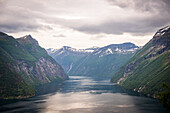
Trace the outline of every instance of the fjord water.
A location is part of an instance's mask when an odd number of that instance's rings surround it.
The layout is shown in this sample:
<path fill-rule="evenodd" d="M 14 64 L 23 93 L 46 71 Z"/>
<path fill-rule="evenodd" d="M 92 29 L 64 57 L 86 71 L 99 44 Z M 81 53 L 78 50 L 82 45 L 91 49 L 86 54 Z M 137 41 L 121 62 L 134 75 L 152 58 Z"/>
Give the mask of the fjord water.
<path fill-rule="evenodd" d="M 157 100 L 150 98 L 142 96 L 139 96 L 127 93 L 128 92 L 115 84 L 109 82 L 109 79 L 100 79 L 82 76 L 70 76 L 70 80 L 65 81 L 64 83 L 58 84 L 54 83 L 39 87 L 37 90 L 37 96 L 28 99 L 18 100 L 5 101 L 1 101 L 0 107 L 0 111 L 3 113 L 162 113 L 166 112 L 164 108 L 159 104 Z"/>

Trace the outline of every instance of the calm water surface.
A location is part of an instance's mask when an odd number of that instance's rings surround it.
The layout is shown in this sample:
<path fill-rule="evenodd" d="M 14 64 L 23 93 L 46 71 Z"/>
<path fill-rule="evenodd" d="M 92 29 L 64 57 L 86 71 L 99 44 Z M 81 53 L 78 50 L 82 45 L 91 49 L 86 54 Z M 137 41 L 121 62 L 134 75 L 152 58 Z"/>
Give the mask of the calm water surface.
<path fill-rule="evenodd" d="M 14 101 L 16 100 L 6 101 L 1 100 L 0 109 L 1 113 L 166 113 L 165 109 L 154 99 L 140 96 L 135 96 L 131 94 L 128 93 L 120 87 L 114 84 L 109 82 L 109 78 L 108 80 L 104 79 L 97 79 L 88 77 L 80 76 L 70 76 L 70 80 L 64 82 L 64 83 L 56 85 L 55 83 L 40 87 L 37 91 L 37 96 L 28 99 L 20 100 Z"/>

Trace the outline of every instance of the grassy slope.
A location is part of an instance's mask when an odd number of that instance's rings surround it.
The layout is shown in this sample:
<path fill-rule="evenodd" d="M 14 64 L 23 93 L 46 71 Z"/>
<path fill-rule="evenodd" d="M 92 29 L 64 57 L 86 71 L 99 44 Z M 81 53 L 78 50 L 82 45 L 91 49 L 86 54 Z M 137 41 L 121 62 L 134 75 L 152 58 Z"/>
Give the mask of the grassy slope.
<path fill-rule="evenodd" d="M 0 37 L 0 47 L 4 50 L 13 58 L 19 60 L 34 61 L 36 60 L 33 56 L 28 53 L 28 51 L 25 51 L 23 47 L 21 46 L 20 45 L 15 39 L 9 36 L 2 36 L 4 37 Z"/>
<path fill-rule="evenodd" d="M 141 92 L 145 94 L 151 94 L 152 96 L 156 94 L 163 89 L 161 89 L 161 84 L 164 82 L 170 85 L 170 75 L 169 77 L 170 69 L 170 62 L 169 58 L 170 56 L 170 52 L 166 51 L 164 53 L 153 56 L 149 58 L 147 58 L 149 54 L 151 54 L 160 46 L 155 45 L 153 49 L 152 46 L 153 41 L 158 40 L 162 41 L 162 39 L 161 38 L 165 38 L 165 36 L 162 36 L 162 37 L 158 39 L 153 39 L 149 42 L 138 52 L 137 52 L 135 56 L 129 60 L 127 64 L 125 65 L 112 77 L 111 82 L 117 82 L 120 78 L 124 76 L 125 70 L 126 69 L 128 65 L 133 64 L 135 66 L 132 72 L 132 74 L 130 74 L 126 77 L 125 77 L 123 81 L 120 82 L 120 85 L 128 89 L 135 90 Z M 169 40 L 167 36 L 165 40 Z M 167 43 L 166 41 L 163 43 Z M 149 50 L 150 48 L 150 52 Z"/>
<path fill-rule="evenodd" d="M 46 50 L 42 48 L 34 42 L 36 40 L 33 39 L 29 40 L 28 38 L 24 39 L 25 38 L 20 38 L 16 40 L 25 48 L 23 49 L 26 49 L 35 59 L 39 59 L 41 57 L 48 57 L 48 55 L 46 51 L 44 51 Z"/>
<path fill-rule="evenodd" d="M 12 37 L 0 32 L 0 94 L 1 92 L 0 98 L 12 98 L 25 97 L 34 95 L 35 91 L 33 87 L 36 85 L 38 85 L 42 83 L 37 79 L 34 77 L 30 76 L 31 78 L 34 82 L 34 84 L 32 83 L 26 74 L 27 73 L 18 73 L 12 68 L 17 65 L 17 61 L 23 61 L 31 66 L 35 66 L 35 62 L 38 61 L 39 58 L 42 57 L 46 58 L 55 63 L 57 62 L 53 59 L 53 58 L 49 56 L 45 50 L 39 46 L 35 44 L 31 44 L 33 43 L 28 41 L 30 40 L 22 40 L 22 42 L 18 40 L 18 41 Z M 61 78 L 57 77 L 56 78 L 57 81 L 61 81 Z"/>
<path fill-rule="evenodd" d="M 76 63 L 81 57 L 82 59 L 82 56 L 73 56 L 69 55 L 71 56 L 67 55 L 69 56 L 63 56 L 65 57 L 61 56 L 62 57 L 58 56 L 57 57 L 53 56 L 53 58 L 66 70 L 64 71 L 68 71 L 71 65 L 72 64 Z"/>
<path fill-rule="evenodd" d="M 116 73 L 123 64 L 125 63 L 131 58 L 132 54 L 125 54 L 127 55 L 123 54 L 124 55 L 120 54 L 112 54 L 114 55 L 109 55 L 102 57 L 99 58 L 98 56 L 92 56 L 85 58 L 80 59 L 77 63 L 76 66 L 74 66 L 70 73 L 72 75 L 77 75 L 75 74 L 90 76 L 96 76 L 109 77 Z M 85 59 L 87 60 L 84 60 Z"/>
<path fill-rule="evenodd" d="M 4 98 L 6 99 L 13 98 L 26 97 L 33 96 L 34 94 L 34 89 L 30 86 L 28 86 L 22 78 L 21 75 L 20 75 L 13 70 L 12 70 L 8 67 L 14 64 L 12 63 L 16 63 L 15 62 L 11 56 L 5 51 L 1 48 L 0 49 L 0 98 Z"/>
<path fill-rule="evenodd" d="M 1 62 L 0 67 L 0 72 L 1 76 L 2 74 L 4 75 L 0 77 L 0 98 L 11 99 L 9 98 L 13 99 L 11 98 L 27 97 L 33 96 L 35 91 L 34 90 L 34 89 L 25 83 L 25 82 L 19 74 L 14 71 L 11 70 L 3 64 L 3 66 Z"/>
<path fill-rule="evenodd" d="M 24 39 L 20 38 L 16 40 L 20 43 L 18 44 L 21 44 L 24 48 L 24 49 L 35 59 L 30 61 L 36 62 L 34 61 L 38 61 L 39 58 L 43 57 L 51 60 L 51 61 L 56 63 L 56 61 L 50 56 L 48 54 L 45 49 L 36 44 L 34 43 L 36 42 L 32 42 L 28 39 Z M 29 61 L 28 63 L 30 63 Z"/>
<path fill-rule="evenodd" d="M 168 83 L 166 84 L 170 85 L 170 75 L 169 77 L 170 70 L 170 66 L 169 68 L 170 63 L 169 62 L 167 63 L 168 54 L 170 53 L 166 53 L 164 54 L 159 56 L 155 59 L 154 60 L 150 59 L 145 60 L 138 64 L 135 68 L 136 71 L 131 75 L 130 75 L 121 82 L 120 85 L 121 85 L 128 89 L 135 89 L 144 88 L 144 89 L 140 91 L 145 94 L 154 94 L 158 93 L 161 89 L 160 87 L 163 82 Z"/>

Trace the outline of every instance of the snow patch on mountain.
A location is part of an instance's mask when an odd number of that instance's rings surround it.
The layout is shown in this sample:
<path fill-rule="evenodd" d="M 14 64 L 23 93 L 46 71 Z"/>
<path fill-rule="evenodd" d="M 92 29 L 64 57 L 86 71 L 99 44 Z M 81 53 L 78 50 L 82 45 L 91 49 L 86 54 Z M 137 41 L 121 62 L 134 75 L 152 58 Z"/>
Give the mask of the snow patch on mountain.
<path fill-rule="evenodd" d="M 95 50 L 91 49 L 77 49 L 69 47 L 65 48 L 65 50 L 70 50 L 68 51 L 76 52 L 87 53 L 91 53 Z"/>
<path fill-rule="evenodd" d="M 139 48 L 123 49 L 118 48 L 114 49 L 108 48 L 104 51 L 100 50 L 101 51 L 95 51 L 97 52 L 93 55 L 99 55 L 99 57 L 108 56 L 106 55 L 115 54 L 125 54 L 132 53 L 136 52 Z"/>
<path fill-rule="evenodd" d="M 106 50 L 107 55 L 108 54 L 113 54 L 112 50 L 109 48 Z"/>
<path fill-rule="evenodd" d="M 170 29 L 170 25 L 168 26 L 167 26 L 157 31 L 155 35 L 153 36 L 155 37 L 164 35 L 167 30 Z"/>
<path fill-rule="evenodd" d="M 98 51 L 93 54 L 96 55 L 97 55 L 101 53 L 103 51 L 101 50 Z"/>
<path fill-rule="evenodd" d="M 100 47 L 93 47 L 85 49 L 76 49 L 68 46 L 64 46 L 60 49 L 53 49 L 51 48 L 47 50 L 49 54 L 50 53 L 54 53 L 55 55 L 59 55 L 63 54 L 68 55 L 69 53 L 72 54 L 87 54 L 98 55 L 100 57 L 106 56 L 112 54 L 125 54 L 132 53 L 136 52 L 139 48 L 140 47 L 136 46 L 132 43 L 124 43 L 122 44 L 112 44 L 104 47 L 98 48 Z"/>
<path fill-rule="evenodd" d="M 57 54 L 60 55 L 65 52 L 63 51 L 61 51 Z"/>

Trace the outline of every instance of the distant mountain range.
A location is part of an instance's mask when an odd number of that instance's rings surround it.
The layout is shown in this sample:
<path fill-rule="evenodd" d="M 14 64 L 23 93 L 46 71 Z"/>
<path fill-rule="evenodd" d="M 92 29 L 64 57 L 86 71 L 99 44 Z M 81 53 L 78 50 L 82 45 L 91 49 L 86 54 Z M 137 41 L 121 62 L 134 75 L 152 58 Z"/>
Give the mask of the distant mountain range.
<path fill-rule="evenodd" d="M 29 35 L 16 39 L 11 36 L 8 36 L 7 34 L 0 32 L 0 98 L 7 98 L 5 99 L 14 98 L 26 98 L 34 95 L 35 93 L 35 86 L 36 86 L 54 81 L 62 81 L 68 79 L 68 77 L 65 73 L 61 66 L 57 64 L 55 60 L 50 56 L 47 53 L 45 49 L 41 48 L 36 40 L 34 39 Z"/>
<path fill-rule="evenodd" d="M 66 46 L 59 49 L 53 49 L 51 48 L 46 50 L 39 46 L 38 42 L 33 38 L 29 35 L 17 39 L 4 33 L 0 32 L 0 98 L 6 99 L 21 98 L 26 98 L 35 95 L 35 87 L 39 85 L 54 82 L 60 82 L 69 78 L 66 74 L 70 75 L 94 76 L 96 77 L 112 77 L 111 81 L 120 85 L 127 89 L 139 92 L 150 96 L 155 97 L 158 92 L 163 91 L 160 84 L 165 83 L 170 86 L 170 26 L 167 26 L 157 31 L 153 37 L 145 46 L 141 48 L 130 42 L 121 44 L 113 44 L 103 47 L 95 47 L 84 49 L 77 49 Z"/>
<path fill-rule="evenodd" d="M 139 48 L 139 47 L 135 45 L 132 43 L 125 43 L 121 44 L 113 44 L 103 47 L 95 47 L 84 49 L 77 49 L 65 46 L 63 48 L 59 49 L 47 49 L 47 51 L 64 69 L 69 75 L 76 75 L 95 76 L 110 77 L 116 72 L 117 72 L 120 67 L 130 59 Z"/>
<path fill-rule="evenodd" d="M 164 81 L 168 85 L 170 85 L 170 44 L 170 25 L 157 31 L 151 40 L 142 48 L 137 46 L 132 43 L 114 44 L 109 45 L 104 47 L 98 47 L 80 50 L 75 49 L 70 47 L 64 47 L 60 49 L 47 49 L 48 53 L 58 62 L 62 65 L 66 72 L 70 75 L 82 75 L 86 76 L 105 77 L 112 77 L 111 82 L 114 82 L 128 89 L 142 93 L 150 96 L 155 97 L 158 92 L 162 91 L 161 85 Z"/>
<path fill-rule="evenodd" d="M 117 72 L 112 78 L 111 82 L 116 82 L 127 89 L 133 90 L 139 92 L 155 97 L 158 92 L 162 91 L 161 84 L 164 83 L 170 85 L 170 26 L 167 26 L 157 31 L 151 40 L 140 50 Z"/>
<path fill-rule="evenodd" d="M 63 46 L 62 48 L 58 49 L 51 49 L 53 48 L 47 49 L 47 51 L 49 54 L 50 55 L 64 68 L 65 72 L 67 72 L 68 73 L 72 67 L 74 63 L 81 59 L 81 58 L 86 56 L 90 54 L 94 51 L 98 49 L 98 47 L 94 47 L 86 49 L 78 49 L 72 48 L 68 46 Z"/>

